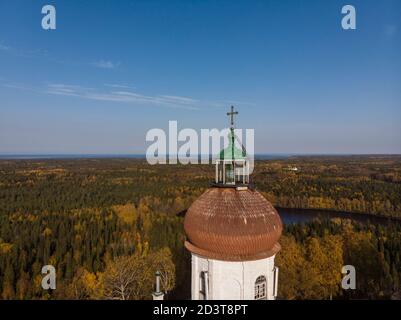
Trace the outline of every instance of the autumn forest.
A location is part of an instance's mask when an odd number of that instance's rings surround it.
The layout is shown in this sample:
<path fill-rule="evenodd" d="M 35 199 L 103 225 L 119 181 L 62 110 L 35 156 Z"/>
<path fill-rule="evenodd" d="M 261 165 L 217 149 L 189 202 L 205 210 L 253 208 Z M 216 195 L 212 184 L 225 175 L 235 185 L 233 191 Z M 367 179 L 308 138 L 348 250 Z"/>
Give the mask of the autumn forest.
<path fill-rule="evenodd" d="M 190 256 L 184 249 L 183 219 L 187 208 L 209 185 L 215 170 L 211 165 L 148 165 L 145 160 L 128 158 L 0 160 L 0 299 L 151 299 L 156 271 L 161 271 L 162 287 L 167 299 L 189 299 Z M 346 219 L 316 219 L 306 223 L 286 224 L 280 241 L 282 249 L 275 259 L 280 271 L 279 299 L 379 299 L 400 298 L 401 286 L 401 156 L 304 156 L 270 160 L 257 160 L 252 180 L 258 190 L 278 208 L 321 209 L 384 217 L 384 224 L 361 223 Z M 346 291 L 341 288 L 341 267 L 348 264 L 355 266 L 357 273 L 357 290 Z M 57 290 L 42 290 L 41 267 L 50 264 L 57 270 Z"/>

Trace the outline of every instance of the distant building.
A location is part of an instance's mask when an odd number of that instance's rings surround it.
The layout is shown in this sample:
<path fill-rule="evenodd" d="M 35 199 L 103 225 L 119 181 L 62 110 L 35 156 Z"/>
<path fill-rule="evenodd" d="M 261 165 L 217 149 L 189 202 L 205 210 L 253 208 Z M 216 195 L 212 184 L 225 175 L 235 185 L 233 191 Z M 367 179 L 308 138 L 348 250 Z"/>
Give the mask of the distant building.
<path fill-rule="evenodd" d="M 251 300 L 256 299 L 273 300 L 277 296 L 278 280 L 278 269 L 274 264 L 275 255 L 281 248 L 278 242 L 282 232 L 282 222 L 275 208 L 258 192 L 251 187 L 249 181 L 249 165 L 245 149 L 240 150 L 235 145 L 236 138 L 234 132 L 234 126 L 232 117 L 229 139 L 229 146 L 221 151 L 216 162 L 216 174 L 214 184 L 191 205 L 185 216 L 184 227 L 187 238 L 185 246 L 192 254 L 191 295 L 193 300 L 214 299 L 220 299 Z M 232 109 L 228 115 L 233 116 L 236 112 Z"/>

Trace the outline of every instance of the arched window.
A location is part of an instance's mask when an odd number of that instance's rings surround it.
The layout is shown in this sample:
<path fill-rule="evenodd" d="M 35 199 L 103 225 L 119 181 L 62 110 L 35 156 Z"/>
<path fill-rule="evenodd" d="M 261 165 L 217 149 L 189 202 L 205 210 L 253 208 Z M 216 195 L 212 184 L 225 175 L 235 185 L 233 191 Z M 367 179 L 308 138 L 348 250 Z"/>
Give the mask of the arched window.
<path fill-rule="evenodd" d="M 255 300 L 265 300 L 267 297 L 267 284 L 266 277 L 262 275 L 258 277 L 255 282 Z"/>
<path fill-rule="evenodd" d="M 206 271 L 202 271 L 200 274 L 200 281 L 199 296 L 199 300 L 208 300 L 208 272 Z"/>

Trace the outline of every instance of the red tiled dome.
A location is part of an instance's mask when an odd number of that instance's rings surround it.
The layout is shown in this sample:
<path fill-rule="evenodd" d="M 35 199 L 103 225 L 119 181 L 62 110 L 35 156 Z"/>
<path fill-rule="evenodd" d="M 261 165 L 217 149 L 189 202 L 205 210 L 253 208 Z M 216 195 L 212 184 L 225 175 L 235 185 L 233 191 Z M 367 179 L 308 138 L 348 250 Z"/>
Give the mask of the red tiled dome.
<path fill-rule="evenodd" d="M 282 222 L 275 208 L 258 192 L 250 189 L 240 190 L 233 188 L 223 188 L 215 187 L 209 189 L 196 200 L 187 211 L 184 223 L 184 227 L 187 237 L 185 245 L 187 249 L 196 254 L 214 259 L 234 261 L 256 260 L 271 256 L 280 250 L 279 240 L 282 230 Z"/>

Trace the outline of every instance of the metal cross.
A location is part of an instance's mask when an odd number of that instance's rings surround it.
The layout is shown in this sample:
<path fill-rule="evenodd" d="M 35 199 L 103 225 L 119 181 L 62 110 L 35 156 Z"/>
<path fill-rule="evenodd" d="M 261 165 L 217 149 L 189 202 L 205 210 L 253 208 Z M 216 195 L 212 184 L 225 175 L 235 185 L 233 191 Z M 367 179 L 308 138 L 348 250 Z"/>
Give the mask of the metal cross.
<path fill-rule="evenodd" d="M 234 106 L 231 106 L 231 112 L 229 112 L 228 111 L 227 116 L 230 116 L 231 120 L 231 128 L 234 128 L 234 115 L 238 115 L 238 112 L 236 111 L 234 111 Z"/>

